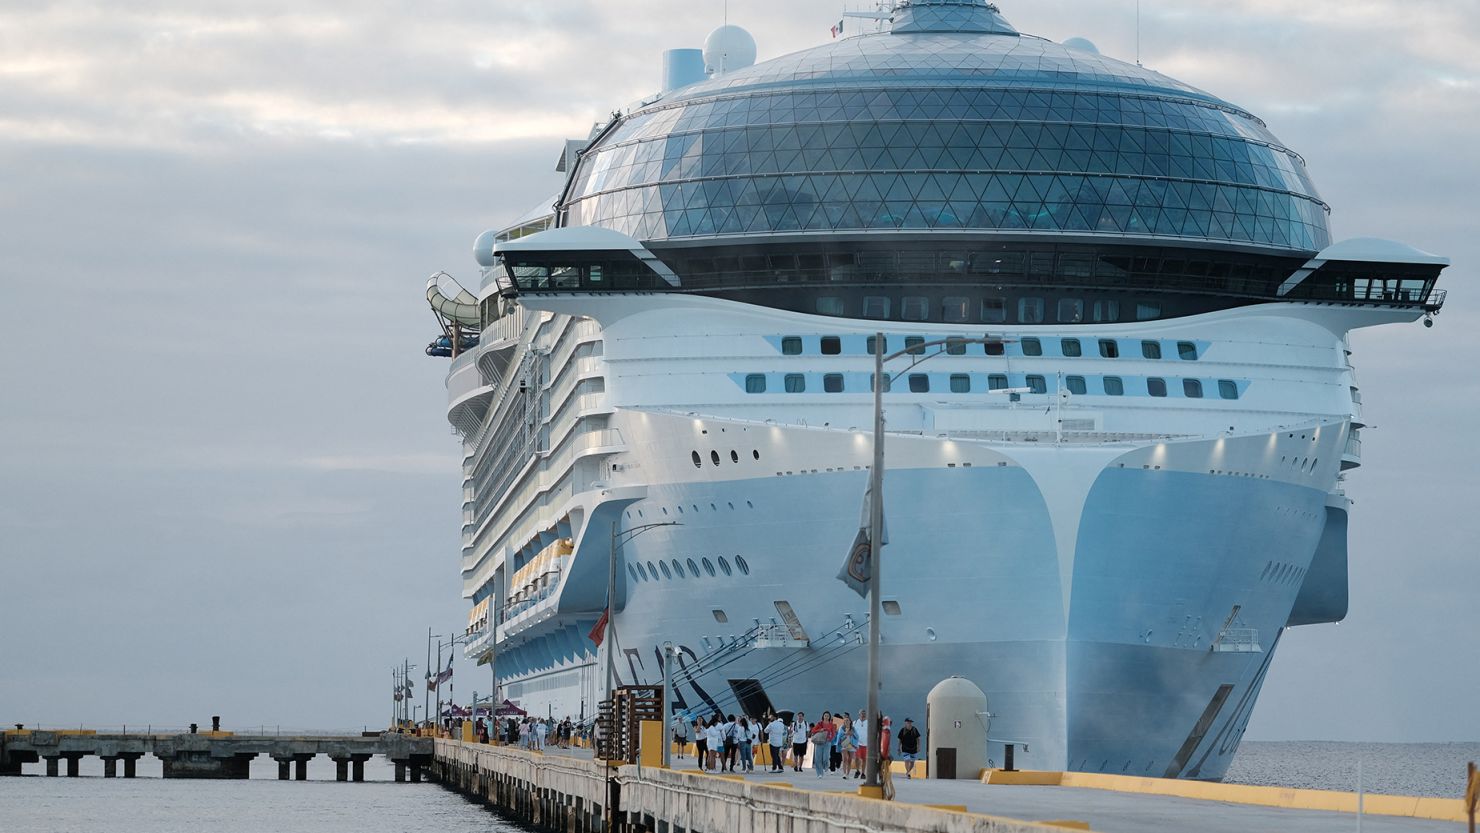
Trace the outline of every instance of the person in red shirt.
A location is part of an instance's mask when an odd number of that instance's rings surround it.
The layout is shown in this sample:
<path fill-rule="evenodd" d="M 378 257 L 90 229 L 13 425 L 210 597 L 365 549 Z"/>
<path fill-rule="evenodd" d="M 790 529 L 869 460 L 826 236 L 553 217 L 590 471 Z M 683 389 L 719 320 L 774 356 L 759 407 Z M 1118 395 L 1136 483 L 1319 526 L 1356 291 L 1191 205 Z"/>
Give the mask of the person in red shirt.
<path fill-rule="evenodd" d="M 879 764 L 879 774 L 882 796 L 886 800 L 893 800 L 895 796 L 895 790 L 892 783 L 891 761 L 891 722 L 888 716 L 880 717 Z"/>

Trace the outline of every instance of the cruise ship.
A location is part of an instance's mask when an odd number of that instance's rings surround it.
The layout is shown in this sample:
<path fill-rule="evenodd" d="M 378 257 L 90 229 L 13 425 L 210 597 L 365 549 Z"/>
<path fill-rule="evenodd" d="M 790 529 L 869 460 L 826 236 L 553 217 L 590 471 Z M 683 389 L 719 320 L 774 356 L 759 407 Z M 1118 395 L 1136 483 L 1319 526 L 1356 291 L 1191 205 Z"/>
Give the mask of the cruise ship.
<path fill-rule="evenodd" d="M 1445 298 L 1435 284 L 1448 259 L 1372 237 L 1332 242 L 1329 213 L 1301 157 L 1244 108 L 1073 39 L 1060 43 L 1019 32 L 986 0 L 911 0 L 815 48 L 757 63 L 751 36 L 726 25 L 699 48 L 664 52 L 662 91 L 624 108 L 560 151 L 564 188 L 541 209 L 476 239 L 477 291 L 439 274 L 426 287 L 443 332 L 427 353 L 450 357 L 447 416 L 463 448 L 462 591 L 470 603 L 467 656 L 494 666 L 499 696 L 535 713 L 591 719 L 613 668 L 615 685 L 661 683 L 664 645 L 676 649 L 673 702 L 684 714 L 855 711 L 865 704 L 869 603 L 837 577 L 855 537 L 872 459 L 873 385 L 883 385 L 886 434 L 880 636 L 883 712 L 922 720 L 928 689 L 952 675 L 970 679 L 989 696 L 989 758 L 1010 738 L 1022 767 L 1219 780 L 1232 760 L 1286 628 L 1341 620 L 1348 611 L 1346 478 L 1359 466 L 1363 412 L 1348 333 L 1355 328 L 1433 320 Z M 875 379 L 873 354 L 917 347 Z"/>

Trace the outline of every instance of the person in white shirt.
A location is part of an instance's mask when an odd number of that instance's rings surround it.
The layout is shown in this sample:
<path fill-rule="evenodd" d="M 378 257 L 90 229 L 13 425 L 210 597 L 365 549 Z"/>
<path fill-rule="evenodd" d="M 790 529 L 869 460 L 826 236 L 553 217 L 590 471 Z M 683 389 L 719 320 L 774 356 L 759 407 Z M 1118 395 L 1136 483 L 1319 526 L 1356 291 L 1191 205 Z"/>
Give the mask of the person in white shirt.
<path fill-rule="evenodd" d="M 676 715 L 673 719 L 672 730 L 673 742 L 677 749 L 677 758 L 682 759 L 688 742 L 688 733 L 687 735 L 688 724 L 682 715 Z"/>
<path fill-rule="evenodd" d="M 708 744 L 708 760 L 707 771 L 716 773 L 723 744 L 723 734 L 719 716 L 715 715 L 711 719 L 706 729 Z"/>
<path fill-rule="evenodd" d="M 791 735 L 793 758 L 793 769 L 797 772 L 802 772 L 807 747 L 810 728 L 806 722 L 804 713 L 798 711 L 794 717 L 791 728 Z"/>
<path fill-rule="evenodd" d="M 545 749 L 545 743 L 548 730 L 548 724 L 544 721 L 537 721 L 535 727 L 535 732 L 536 746 L 537 750 L 543 752 Z"/>
<path fill-rule="evenodd" d="M 778 715 L 765 728 L 766 739 L 770 749 L 771 761 L 770 771 L 777 772 L 785 771 L 782 763 L 783 749 L 786 742 L 787 728 L 785 724 Z"/>
<path fill-rule="evenodd" d="M 855 724 L 857 735 L 857 746 L 854 763 L 854 773 L 856 778 L 864 778 L 866 769 L 867 751 L 870 737 L 867 711 L 860 709 L 859 717 Z"/>

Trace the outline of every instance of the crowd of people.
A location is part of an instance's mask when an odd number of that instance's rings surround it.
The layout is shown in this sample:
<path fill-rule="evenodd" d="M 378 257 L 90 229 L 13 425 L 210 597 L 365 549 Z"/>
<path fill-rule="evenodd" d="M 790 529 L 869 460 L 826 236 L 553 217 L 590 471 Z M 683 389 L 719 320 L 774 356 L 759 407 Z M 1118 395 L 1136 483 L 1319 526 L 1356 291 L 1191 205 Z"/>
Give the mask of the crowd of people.
<path fill-rule="evenodd" d="M 692 744 L 699 770 L 717 773 L 742 773 L 755 771 L 755 759 L 761 746 L 767 747 L 770 772 L 783 772 L 787 766 L 800 773 L 809 765 L 819 778 L 841 772 L 843 778 L 864 778 L 871 728 L 866 710 L 860 710 L 856 719 L 850 713 L 825 711 L 814 721 L 801 711 L 788 715 L 768 713 L 757 719 L 746 716 L 712 714 L 708 719 L 675 716 L 671 729 L 679 759 L 684 757 Z M 911 778 L 920 750 L 920 732 L 908 717 L 896 734 L 890 717 L 884 716 L 879 720 L 878 735 L 881 781 L 886 798 L 894 797 L 890 767 L 897 750 L 906 778 Z"/>
<path fill-rule="evenodd" d="M 575 721 L 568 717 L 558 721 L 551 718 L 523 717 L 508 717 L 490 724 L 480 717 L 475 723 L 474 732 L 480 742 L 487 743 L 490 739 L 490 725 L 497 734 L 497 739 L 503 744 L 543 752 L 549 745 L 562 749 L 569 749 L 574 742 L 585 742 L 589 740 L 589 729 L 587 724 Z"/>

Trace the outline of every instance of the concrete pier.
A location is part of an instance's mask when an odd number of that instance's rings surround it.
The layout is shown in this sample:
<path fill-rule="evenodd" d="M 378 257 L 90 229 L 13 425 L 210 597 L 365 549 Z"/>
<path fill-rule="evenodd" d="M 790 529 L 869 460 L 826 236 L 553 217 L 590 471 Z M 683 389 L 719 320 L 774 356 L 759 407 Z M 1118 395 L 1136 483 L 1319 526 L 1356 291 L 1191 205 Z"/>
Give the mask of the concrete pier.
<path fill-rule="evenodd" d="M 117 777 L 117 762 L 123 761 L 123 778 L 135 778 L 137 760 L 149 753 L 162 760 L 164 778 L 207 779 L 244 779 L 249 776 L 251 760 L 265 754 L 277 761 L 279 780 L 307 780 L 308 762 L 318 755 L 327 755 L 339 765 L 340 780 L 364 780 L 364 762 L 378 753 L 391 759 L 403 773 L 409 765 L 413 781 L 419 781 L 423 768 L 431 764 L 433 751 L 432 738 L 394 733 L 378 733 L 356 736 L 253 736 L 220 731 L 160 734 L 152 733 L 101 733 L 85 730 L 50 731 L 17 729 L 0 732 L 0 775 L 22 775 L 22 765 L 44 760 L 47 776 L 59 777 L 64 759 L 68 777 L 78 777 L 81 757 L 98 756 L 104 761 L 104 777 Z"/>
<path fill-rule="evenodd" d="M 775 773 L 705 774 L 692 768 L 664 769 L 649 762 L 609 768 L 582 750 L 537 752 L 439 739 L 432 774 L 445 785 L 525 823 L 558 833 L 723 833 L 740 830 L 767 833 L 855 833 L 861 830 L 887 830 L 899 833 L 1019 833 L 1090 829 L 1107 833 L 1153 833 L 1194 830 L 1204 833 L 1248 833 L 1259 829 L 1286 833 L 1347 833 L 1355 826 L 1356 795 L 1117 776 L 1087 776 L 1083 786 L 1058 786 L 1084 774 L 1014 773 L 1007 785 L 969 780 L 905 779 L 901 770 L 892 777 L 898 794 L 892 802 L 857 796 L 859 782 L 833 774 L 819 779 L 812 771 Z M 1459 800 L 1367 795 L 1363 829 L 1373 833 L 1452 830 L 1461 810 Z"/>

